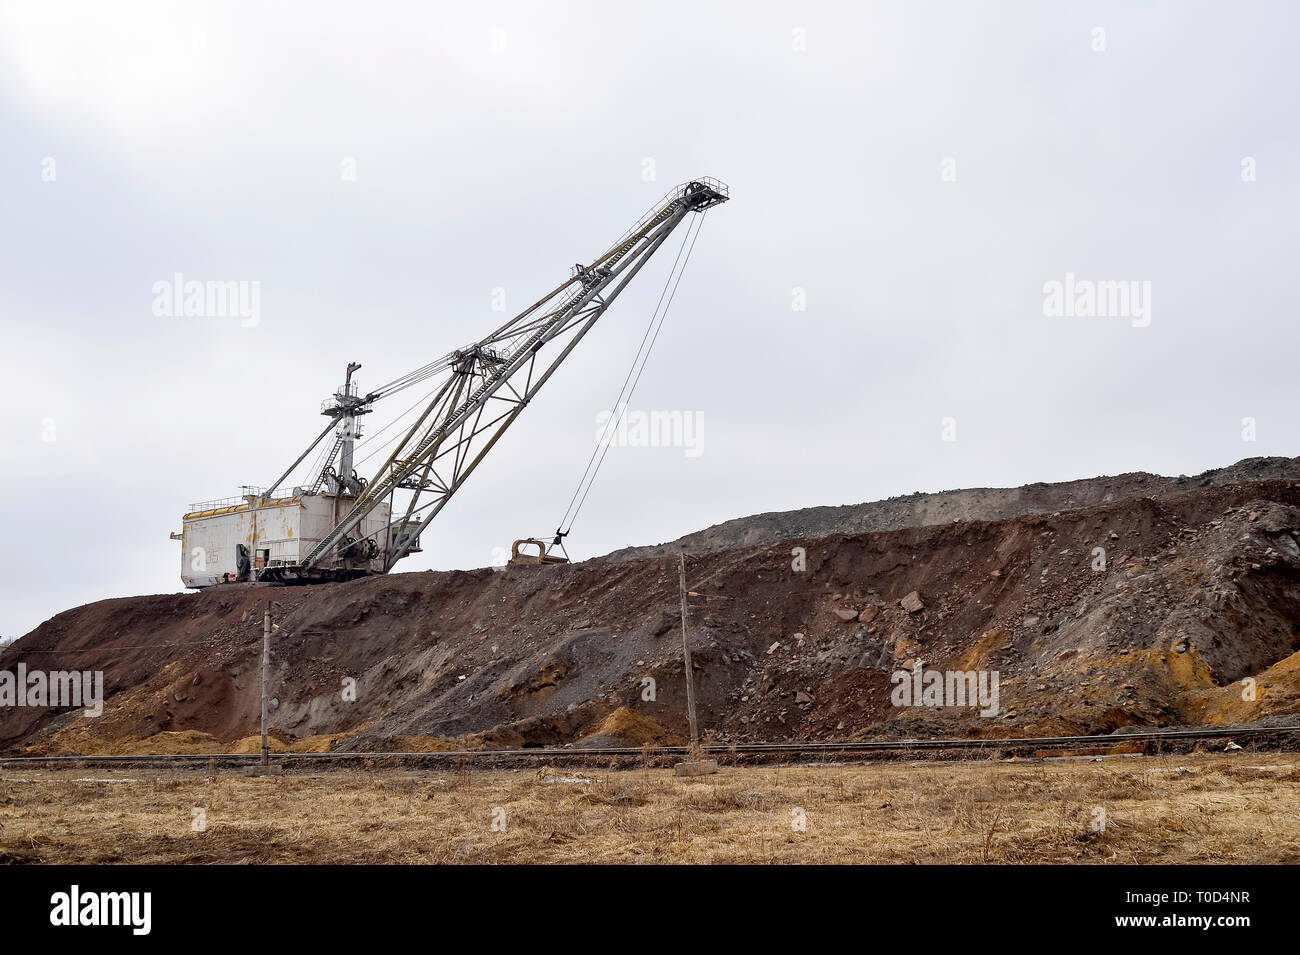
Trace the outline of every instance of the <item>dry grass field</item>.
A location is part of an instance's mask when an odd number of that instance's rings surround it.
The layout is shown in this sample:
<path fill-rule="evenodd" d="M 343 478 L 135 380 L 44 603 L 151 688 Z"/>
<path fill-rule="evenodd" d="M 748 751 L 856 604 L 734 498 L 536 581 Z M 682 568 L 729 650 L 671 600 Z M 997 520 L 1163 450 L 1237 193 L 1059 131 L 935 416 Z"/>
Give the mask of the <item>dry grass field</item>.
<path fill-rule="evenodd" d="M 483 771 L 337 770 L 319 774 L 260 777 L 192 770 L 63 769 L 0 771 L 0 861 L 19 863 L 1012 863 L 1300 863 L 1300 763 L 1294 754 L 1238 754 L 1067 760 L 729 768 L 712 777 L 682 781 L 664 769 Z"/>

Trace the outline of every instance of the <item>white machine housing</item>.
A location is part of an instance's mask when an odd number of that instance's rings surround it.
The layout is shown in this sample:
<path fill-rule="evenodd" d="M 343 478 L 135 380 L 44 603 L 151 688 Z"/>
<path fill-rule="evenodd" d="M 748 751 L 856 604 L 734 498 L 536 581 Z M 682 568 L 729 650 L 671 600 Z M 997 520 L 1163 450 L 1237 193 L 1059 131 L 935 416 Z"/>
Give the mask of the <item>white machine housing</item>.
<path fill-rule="evenodd" d="M 294 495 L 262 501 L 257 493 L 203 504 L 183 516 L 181 577 L 186 587 L 195 589 L 256 578 L 266 568 L 296 564 L 333 528 L 352 503 L 351 497 L 322 493 L 311 495 L 296 489 Z M 385 502 L 368 514 L 352 536 L 373 538 L 381 553 L 373 560 L 338 561 L 338 566 L 363 573 L 383 573 L 383 552 L 389 548 L 390 507 Z M 249 567 L 241 573 L 239 545 L 246 547 Z"/>

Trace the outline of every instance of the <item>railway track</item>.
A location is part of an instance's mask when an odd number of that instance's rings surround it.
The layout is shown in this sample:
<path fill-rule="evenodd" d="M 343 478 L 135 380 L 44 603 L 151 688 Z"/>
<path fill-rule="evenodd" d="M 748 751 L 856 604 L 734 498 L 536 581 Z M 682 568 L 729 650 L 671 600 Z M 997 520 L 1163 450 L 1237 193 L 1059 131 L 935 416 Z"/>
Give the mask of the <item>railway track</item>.
<path fill-rule="evenodd" d="M 1206 740 L 1226 739 L 1236 741 L 1276 738 L 1278 743 L 1300 741 L 1300 726 L 1171 730 L 1082 736 L 880 740 L 829 742 L 790 742 L 715 744 L 701 746 L 706 755 L 728 761 L 744 761 L 751 758 L 788 756 L 796 761 L 870 753 L 896 756 L 919 752 L 952 754 L 954 758 L 969 758 L 970 754 L 1014 753 L 1077 749 L 1092 750 L 1127 744 L 1172 744 L 1175 749 Z M 268 758 L 280 767 L 383 762 L 420 763 L 486 763 L 588 761 L 594 758 L 664 760 L 689 754 L 687 746 L 650 747 L 534 748 L 506 750 L 472 750 L 427 752 L 359 751 L 315 753 L 272 753 Z M 131 765 L 219 763 L 223 765 L 250 766 L 261 762 L 260 754 L 203 753 L 199 754 L 72 755 L 0 757 L 0 768 L 41 765 Z"/>

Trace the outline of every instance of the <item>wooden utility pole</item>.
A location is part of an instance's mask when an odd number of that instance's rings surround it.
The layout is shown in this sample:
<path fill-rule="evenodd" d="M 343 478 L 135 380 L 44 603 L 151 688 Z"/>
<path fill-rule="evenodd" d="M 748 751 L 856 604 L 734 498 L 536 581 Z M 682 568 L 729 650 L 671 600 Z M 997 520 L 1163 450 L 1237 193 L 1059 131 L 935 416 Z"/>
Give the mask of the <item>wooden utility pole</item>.
<path fill-rule="evenodd" d="M 687 706 L 690 735 L 690 741 L 692 752 L 697 747 L 699 740 L 694 691 L 693 670 L 688 634 L 688 611 L 684 553 L 680 555 L 679 578 L 683 652 L 686 678 Z"/>
<path fill-rule="evenodd" d="M 268 725 L 268 694 L 270 655 L 270 638 L 272 626 L 271 617 L 271 602 L 268 598 L 264 615 L 264 626 L 261 675 L 261 765 L 269 768 Z"/>
<path fill-rule="evenodd" d="M 718 766 L 716 760 L 704 759 L 699 743 L 699 735 L 696 711 L 693 666 L 689 643 L 688 614 L 688 604 L 687 599 L 690 594 L 686 588 L 685 567 L 685 556 L 683 552 L 679 561 L 679 579 L 682 625 L 682 639 L 687 695 L 687 710 L 690 733 L 690 751 L 686 760 L 673 767 L 677 776 L 692 777 L 718 773 Z"/>

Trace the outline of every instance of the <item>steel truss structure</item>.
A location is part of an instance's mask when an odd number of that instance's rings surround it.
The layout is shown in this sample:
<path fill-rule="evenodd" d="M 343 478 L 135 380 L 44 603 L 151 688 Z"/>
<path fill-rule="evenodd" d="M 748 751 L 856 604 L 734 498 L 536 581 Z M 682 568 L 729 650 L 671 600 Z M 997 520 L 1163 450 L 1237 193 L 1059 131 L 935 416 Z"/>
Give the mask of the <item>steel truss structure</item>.
<path fill-rule="evenodd" d="M 577 264 L 563 283 L 484 338 L 362 396 L 350 380 L 356 365 L 349 365 L 346 384 L 321 409 L 331 422 L 261 498 L 268 502 L 276 489 L 333 430 L 336 439 L 310 492 L 317 493 L 325 483 L 346 507 L 342 517 L 297 564 L 266 567 L 257 577 L 266 580 L 332 579 L 365 573 L 373 561 L 381 560 L 384 574 L 418 545 L 419 537 L 628 284 L 691 213 L 700 213 L 729 200 L 729 187 L 712 178 L 700 178 L 676 187 L 589 265 Z M 351 467 L 357 417 L 369 413 L 376 401 L 443 374 L 446 378 L 370 480 L 359 479 Z M 391 517 L 383 531 L 359 534 L 363 520 L 385 502 Z M 399 509 L 395 496 L 400 490 L 411 494 Z"/>

